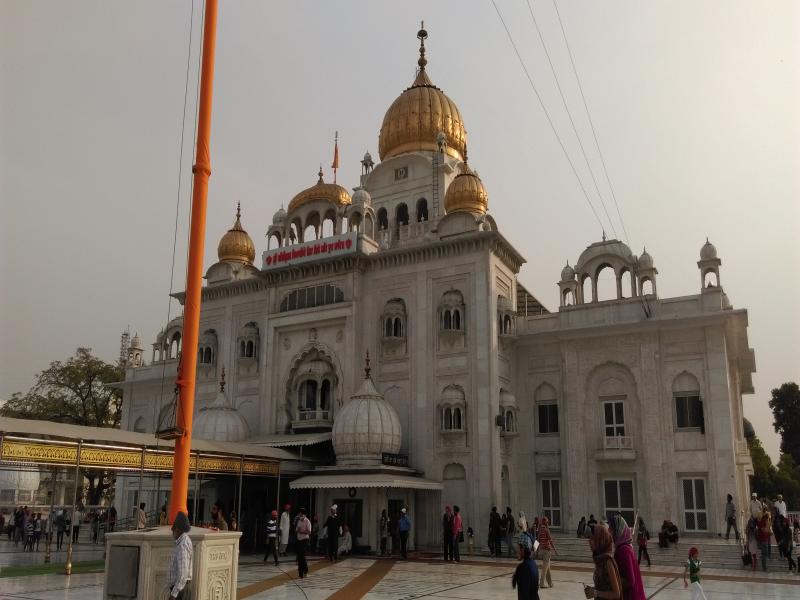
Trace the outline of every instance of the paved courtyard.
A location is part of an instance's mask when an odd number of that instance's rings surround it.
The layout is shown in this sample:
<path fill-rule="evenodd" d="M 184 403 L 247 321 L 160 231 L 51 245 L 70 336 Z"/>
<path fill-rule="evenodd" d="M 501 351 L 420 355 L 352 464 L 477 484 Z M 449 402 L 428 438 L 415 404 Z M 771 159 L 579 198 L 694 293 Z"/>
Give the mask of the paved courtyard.
<path fill-rule="evenodd" d="M 449 599 L 454 600 L 515 599 L 516 595 L 510 585 L 510 577 L 515 565 L 513 561 L 475 558 L 458 564 L 429 560 L 400 561 L 352 558 L 333 564 L 319 560 L 312 561 L 309 578 L 296 580 L 292 561 L 282 562 L 278 568 L 263 565 L 257 557 L 245 556 L 240 561 L 238 598 L 289 600 L 359 600 L 396 600 Z M 800 576 L 776 571 L 751 577 L 748 571 L 709 570 L 705 574 L 704 587 L 709 599 L 746 598 L 757 600 L 772 600 L 800 597 Z M 0 599 L 7 600 L 94 600 L 102 597 L 103 573 L 90 573 L 70 576 L 52 575 L 0 578 Z M 554 588 L 540 591 L 542 599 L 584 598 L 582 584 L 591 582 L 591 566 L 579 563 L 558 563 L 553 571 Z M 690 597 L 689 592 L 683 589 L 680 568 L 655 568 L 643 570 L 648 598 L 666 600 Z"/>

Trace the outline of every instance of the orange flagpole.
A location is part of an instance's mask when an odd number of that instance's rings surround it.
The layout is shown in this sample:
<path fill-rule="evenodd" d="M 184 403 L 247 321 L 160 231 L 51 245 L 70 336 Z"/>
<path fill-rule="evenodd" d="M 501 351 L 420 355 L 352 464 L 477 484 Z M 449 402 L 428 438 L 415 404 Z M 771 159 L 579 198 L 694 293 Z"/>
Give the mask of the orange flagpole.
<path fill-rule="evenodd" d="M 176 413 L 176 426 L 183 434 L 176 439 L 169 513 L 169 523 L 173 522 L 178 511 L 188 513 L 187 506 L 191 448 L 191 442 L 201 299 L 208 185 L 211 169 L 209 143 L 211 123 L 217 10 L 218 0 L 206 0 L 204 23 L 199 105 L 193 187 L 189 250 L 185 299 L 182 350 L 178 377 L 179 397 Z"/>

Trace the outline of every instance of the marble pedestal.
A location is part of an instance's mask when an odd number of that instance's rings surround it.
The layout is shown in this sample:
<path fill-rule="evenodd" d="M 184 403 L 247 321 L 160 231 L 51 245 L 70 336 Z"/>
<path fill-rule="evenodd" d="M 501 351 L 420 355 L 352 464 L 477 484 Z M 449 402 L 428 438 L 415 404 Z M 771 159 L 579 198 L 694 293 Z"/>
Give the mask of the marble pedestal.
<path fill-rule="evenodd" d="M 170 560 L 175 544 L 170 528 L 165 526 L 128 532 L 111 533 L 106 536 L 106 561 L 103 597 L 108 600 L 167 600 L 169 596 L 168 577 Z M 236 596 L 240 532 L 217 532 L 202 528 L 192 527 L 189 535 L 194 547 L 192 580 L 189 586 L 188 600 L 234 600 Z"/>

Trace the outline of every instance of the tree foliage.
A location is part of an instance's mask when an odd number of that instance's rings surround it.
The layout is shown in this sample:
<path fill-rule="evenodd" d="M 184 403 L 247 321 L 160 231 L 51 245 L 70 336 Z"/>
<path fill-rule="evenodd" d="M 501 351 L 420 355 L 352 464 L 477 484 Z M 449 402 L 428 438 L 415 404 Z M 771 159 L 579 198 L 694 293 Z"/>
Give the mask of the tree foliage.
<path fill-rule="evenodd" d="M 35 384 L 26 394 L 15 393 L 0 408 L 0 416 L 51 421 L 84 426 L 118 428 L 120 424 L 122 392 L 106 385 L 124 379 L 124 369 L 119 365 L 110 364 L 93 355 L 90 348 L 78 348 L 74 356 L 65 361 L 53 361 L 49 367 L 37 375 Z M 88 499 L 89 504 L 97 504 L 103 494 L 113 483 L 113 478 L 107 471 L 87 469 L 82 472 L 89 482 Z"/>
<path fill-rule="evenodd" d="M 781 435 L 781 452 L 791 455 L 795 464 L 800 464 L 800 388 L 795 382 L 788 382 L 772 390 L 772 397 L 769 404 L 774 416 L 774 430 Z"/>
<path fill-rule="evenodd" d="M 791 455 L 785 453 L 781 455 L 778 465 L 774 465 L 764 450 L 759 438 L 755 436 L 748 439 L 748 445 L 754 469 L 752 484 L 752 490 L 762 496 L 774 499 L 778 494 L 782 494 L 788 506 L 794 509 L 800 505 L 800 470 Z"/>

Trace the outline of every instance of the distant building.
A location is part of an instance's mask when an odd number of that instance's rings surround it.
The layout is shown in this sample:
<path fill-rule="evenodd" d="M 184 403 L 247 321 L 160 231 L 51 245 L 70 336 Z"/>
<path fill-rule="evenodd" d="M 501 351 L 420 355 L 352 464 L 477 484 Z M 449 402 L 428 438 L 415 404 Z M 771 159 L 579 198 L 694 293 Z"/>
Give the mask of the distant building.
<path fill-rule="evenodd" d="M 638 257 L 620 240 L 603 240 L 590 245 L 559 274 L 557 311 L 550 312 L 517 280 L 524 259 L 501 233 L 490 213 L 486 187 L 467 161 L 467 134 L 458 107 L 429 79 L 423 48 L 416 80 L 390 105 L 380 130 L 378 164 L 365 154 L 360 182 L 353 192 L 323 179 L 297 194 L 267 227 L 268 247 L 256 265 L 256 250 L 238 215 L 218 244 L 219 261 L 207 269 L 200 330 L 195 433 L 221 440 L 280 446 L 314 458 L 318 469 L 283 475 L 281 497 L 311 506 L 320 517 L 336 501 L 355 531 L 356 543 L 377 546 L 375 531 L 379 509 L 409 507 L 415 544 L 438 544 L 443 505 L 460 504 L 465 521 L 483 541 L 492 505 L 550 517 L 556 528 L 572 529 L 582 515 L 621 512 L 631 521 L 636 510 L 651 524 L 672 518 L 682 530 L 715 533 L 723 522 L 726 493 L 745 506 L 752 466 L 743 433 L 742 394 L 753 393 L 754 352 L 748 347 L 746 310 L 733 308 L 721 285 L 718 251 L 707 241 L 700 251 L 698 293 L 680 298 L 659 297 L 654 258 L 645 251 Z M 153 432 L 170 419 L 173 384 L 181 348 L 182 321 L 178 317 L 156 336 L 149 365 L 129 361 L 124 384 L 123 428 Z M 274 482 L 244 496 L 250 513 L 262 513 L 278 504 Z M 132 506 L 140 482 L 132 477 L 122 479 L 117 495 Z M 207 508 L 224 487 L 210 480 L 199 487 Z M 142 487 L 152 506 L 155 483 L 148 479 Z M 364 356 L 372 357 L 371 377 L 363 379 Z M 225 366 L 228 389 L 220 394 L 218 381 Z M 603 296 L 605 276 L 613 291 Z"/>

